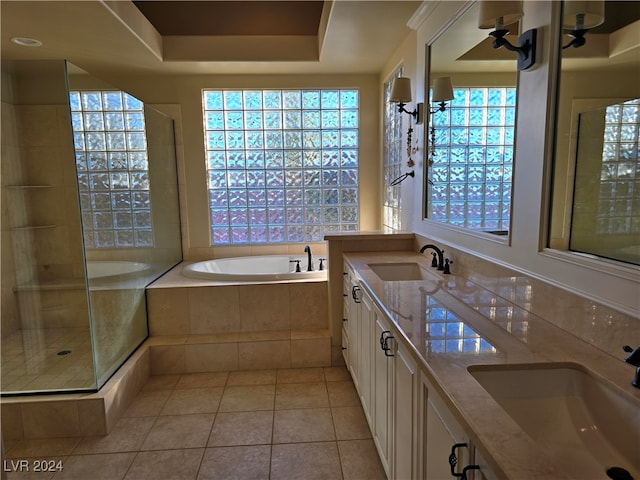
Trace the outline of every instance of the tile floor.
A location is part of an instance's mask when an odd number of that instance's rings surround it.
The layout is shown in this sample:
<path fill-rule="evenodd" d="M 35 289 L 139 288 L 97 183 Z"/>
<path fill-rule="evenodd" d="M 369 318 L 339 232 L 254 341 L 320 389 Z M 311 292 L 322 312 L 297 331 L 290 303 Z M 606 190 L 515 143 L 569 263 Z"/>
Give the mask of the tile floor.
<path fill-rule="evenodd" d="M 212 480 L 295 479 L 342 480 L 373 480 L 386 479 L 355 389 L 345 368 L 331 367 L 153 376 L 146 384 L 108 436 L 97 437 L 5 441 L 6 459 L 3 470 L 18 470 L 22 464 L 31 471 L 8 471 L 8 479 L 101 480 Z M 49 460 L 53 471 L 48 473 L 33 473 L 36 460 Z"/>

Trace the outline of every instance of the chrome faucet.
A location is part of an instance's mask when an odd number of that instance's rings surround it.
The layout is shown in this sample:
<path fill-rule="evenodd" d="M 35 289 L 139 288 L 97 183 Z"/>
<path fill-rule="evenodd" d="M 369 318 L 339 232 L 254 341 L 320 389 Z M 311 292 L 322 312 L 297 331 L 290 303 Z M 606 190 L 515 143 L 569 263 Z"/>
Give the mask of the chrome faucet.
<path fill-rule="evenodd" d="M 308 260 L 307 271 L 313 271 L 312 259 L 312 255 L 310 246 L 308 245 L 306 245 L 304 251 L 308 256 Z"/>
<path fill-rule="evenodd" d="M 428 249 L 434 250 L 437 255 L 438 259 L 437 264 L 432 263 L 432 266 L 437 266 L 437 270 L 443 271 L 445 267 L 444 263 L 444 250 L 442 250 L 435 245 L 431 244 L 425 244 L 420 250 L 420 254 L 424 253 Z"/>
<path fill-rule="evenodd" d="M 631 354 L 624 360 L 628 363 L 636 367 L 635 375 L 633 380 L 631 383 L 635 388 L 640 388 L 640 346 L 634 349 L 626 344 L 623 348 L 624 351 Z"/>

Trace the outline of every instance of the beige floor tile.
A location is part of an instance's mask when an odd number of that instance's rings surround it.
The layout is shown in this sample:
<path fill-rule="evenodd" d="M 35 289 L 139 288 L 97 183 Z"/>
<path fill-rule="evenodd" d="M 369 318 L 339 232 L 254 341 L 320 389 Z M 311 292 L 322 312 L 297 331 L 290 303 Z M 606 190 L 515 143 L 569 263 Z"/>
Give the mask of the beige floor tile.
<path fill-rule="evenodd" d="M 231 372 L 230 371 L 227 386 L 245 385 L 253 385 L 276 384 L 276 370 L 254 370 L 252 371 L 237 371 Z"/>
<path fill-rule="evenodd" d="M 277 383 L 311 383 L 324 382 L 324 373 L 322 368 L 301 368 L 297 369 L 282 369 L 277 371 Z"/>
<path fill-rule="evenodd" d="M 332 407 L 347 406 L 361 406 L 360 398 L 352 382 L 350 381 L 343 382 L 328 382 L 326 383 L 330 404 Z"/>
<path fill-rule="evenodd" d="M 283 409 L 308 408 L 314 408 L 329 407 L 329 402 L 325 383 L 307 383 L 303 384 L 276 384 L 276 397 L 275 406 L 276 410 Z"/>
<path fill-rule="evenodd" d="M 155 416 L 159 415 L 164 405 L 171 394 L 172 390 L 168 390 L 157 390 L 141 391 L 132 402 L 123 415 L 123 417 Z"/>
<path fill-rule="evenodd" d="M 2 464 L 2 470 L 6 475 L 6 480 L 51 480 L 60 468 L 64 469 L 64 465 L 67 457 L 38 457 L 38 461 L 43 462 L 46 471 L 34 471 L 34 459 L 26 459 L 22 458 L 11 460 L 4 460 Z"/>
<path fill-rule="evenodd" d="M 271 444 L 272 440 L 273 418 L 273 411 L 252 411 L 250 412 L 236 412 L 220 413 L 216 415 L 208 446 L 225 446 L 248 445 Z"/>
<path fill-rule="evenodd" d="M 84 437 L 81 442 L 77 445 L 73 452 L 74 455 L 83 454 L 110 453 L 133 451 L 138 451 L 144 440 L 155 422 L 155 417 L 123 417 L 118 421 L 109 435 L 97 437 Z"/>
<path fill-rule="evenodd" d="M 197 479 L 200 480 L 269 480 L 271 445 L 258 445 L 256 446 L 246 446 L 224 447 L 208 448 L 205 453 Z"/>
<path fill-rule="evenodd" d="M 201 388 L 220 387 L 225 386 L 228 378 L 228 372 L 204 372 L 202 373 L 193 373 L 183 374 L 180 378 L 175 388 Z"/>
<path fill-rule="evenodd" d="M 219 408 L 220 412 L 246 411 L 267 410 L 273 410 L 274 406 L 275 390 L 275 385 L 251 385 L 249 386 L 230 386 L 225 388 Z"/>
<path fill-rule="evenodd" d="M 161 415 L 178 415 L 202 413 L 214 413 L 217 411 L 224 388 L 222 387 L 206 388 L 176 389 L 170 395 L 161 412 Z"/>
<path fill-rule="evenodd" d="M 168 374 L 166 375 L 155 375 L 149 378 L 149 379 L 142 388 L 141 391 L 160 390 L 170 390 L 174 388 L 177 384 L 180 379 L 180 374 Z"/>
<path fill-rule="evenodd" d="M 351 381 L 351 377 L 346 367 L 342 366 L 340 367 L 324 367 L 325 380 L 328 382 L 343 381 Z"/>
<path fill-rule="evenodd" d="M 335 428 L 336 436 L 338 440 L 366 439 L 371 437 L 371 433 L 363 411 L 361 407 L 333 407 L 331 411 Z"/>
<path fill-rule="evenodd" d="M 207 441 L 213 424 L 214 414 L 197 414 L 195 415 L 163 416 L 157 418 L 156 422 L 149 433 L 140 450 L 157 450 L 190 448 L 197 448 L 206 446 Z"/>
<path fill-rule="evenodd" d="M 5 453 L 7 458 L 14 459 L 28 457 L 55 456 L 65 456 L 71 454 L 75 447 L 80 442 L 80 438 L 73 437 L 71 438 L 37 439 L 27 440 L 11 440 L 5 441 Z"/>
<path fill-rule="evenodd" d="M 338 441 L 338 445 L 344 480 L 386 480 L 386 476 L 375 447 L 373 440 L 372 439 L 362 440 Z"/>
<path fill-rule="evenodd" d="M 124 479 L 129 480 L 195 480 L 197 476 L 199 467 L 204 453 L 204 448 L 186 449 L 141 452 L 135 458 Z"/>
<path fill-rule="evenodd" d="M 320 442 L 316 443 L 281 444 L 272 446 L 271 467 L 271 480 L 316 480 L 341 479 L 342 475 L 340 462 L 336 442 Z"/>
<path fill-rule="evenodd" d="M 71 456 L 65 461 L 63 470 L 55 474 L 55 480 L 119 480 L 123 479 L 136 454 L 129 451 L 129 453 L 117 453 L 90 455 L 83 455 Z"/>
<path fill-rule="evenodd" d="M 273 443 L 293 443 L 327 441 L 332 441 L 336 439 L 331 413 L 329 408 L 280 410 L 274 411 L 273 438 Z"/>

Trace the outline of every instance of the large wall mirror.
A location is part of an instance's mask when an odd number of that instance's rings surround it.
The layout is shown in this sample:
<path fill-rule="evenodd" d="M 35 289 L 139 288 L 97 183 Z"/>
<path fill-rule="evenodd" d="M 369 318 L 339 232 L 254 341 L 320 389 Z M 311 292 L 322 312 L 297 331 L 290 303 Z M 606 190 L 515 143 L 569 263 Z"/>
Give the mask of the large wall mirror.
<path fill-rule="evenodd" d="M 548 246 L 554 249 L 568 251 L 640 265 L 640 170 L 638 140 L 640 121 L 640 3 L 626 1 L 586 2 L 564 1 L 563 6 L 563 34 L 562 43 L 566 46 L 572 38 L 566 33 L 574 27 L 578 6 L 588 9 L 585 18 L 585 28 L 595 25 L 586 33 L 584 46 L 563 48 L 561 53 L 557 109 L 556 139 L 550 231 Z"/>
<path fill-rule="evenodd" d="M 427 53 L 429 96 L 428 147 L 426 153 L 425 218 L 457 227 L 508 237 L 511 211 L 517 76 L 516 55 L 504 49 L 494 49 L 487 31 L 478 29 L 479 6 L 477 2 L 468 7 L 451 25 L 428 46 Z M 442 84 L 445 77 L 451 78 L 453 99 L 443 103 L 433 102 L 434 85 Z M 518 23 L 507 26 L 512 31 L 507 37 L 517 45 Z"/>

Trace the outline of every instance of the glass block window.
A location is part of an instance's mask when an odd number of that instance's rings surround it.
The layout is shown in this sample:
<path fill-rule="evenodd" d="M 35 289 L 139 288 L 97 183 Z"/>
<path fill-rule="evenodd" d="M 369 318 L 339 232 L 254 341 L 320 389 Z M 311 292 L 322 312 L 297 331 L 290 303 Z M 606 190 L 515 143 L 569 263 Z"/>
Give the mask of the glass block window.
<path fill-rule="evenodd" d="M 313 242 L 322 240 L 325 232 L 358 231 L 358 201 L 359 93 L 352 89 L 306 90 L 203 90 L 203 107 L 212 245 Z"/>
<path fill-rule="evenodd" d="M 70 101 L 78 182 L 81 206 L 84 240 L 87 248 L 114 248 L 153 247 L 153 238 L 147 148 L 143 103 L 124 92 L 110 91 L 70 91 Z"/>
<path fill-rule="evenodd" d="M 446 110 L 432 115 L 432 123 L 435 128 L 435 152 L 430 170 L 431 190 L 430 201 L 427 209 L 429 218 L 454 225 L 480 230 L 496 232 L 508 231 L 510 217 L 516 94 L 516 88 L 473 87 L 469 88 L 454 88 L 454 99 Z"/>
<path fill-rule="evenodd" d="M 620 104 L 611 105 L 606 108 L 601 171 L 600 177 L 599 200 L 598 210 L 596 214 L 596 230 L 598 234 L 640 234 L 640 217 L 639 158 L 640 99 L 634 99 Z"/>
<path fill-rule="evenodd" d="M 402 113 L 398 112 L 397 105 L 389 102 L 393 80 L 403 75 L 403 69 L 401 66 L 384 85 L 384 107 L 383 166 L 383 177 L 384 181 L 383 200 L 383 227 L 392 230 L 401 230 L 401 216 L 400 212 L 401 198 L 401 185 L 391 186 L 391 182 L 402 174 Z"/>

